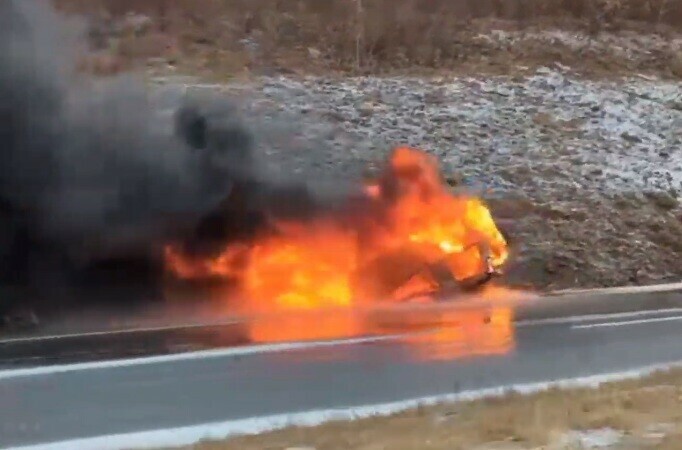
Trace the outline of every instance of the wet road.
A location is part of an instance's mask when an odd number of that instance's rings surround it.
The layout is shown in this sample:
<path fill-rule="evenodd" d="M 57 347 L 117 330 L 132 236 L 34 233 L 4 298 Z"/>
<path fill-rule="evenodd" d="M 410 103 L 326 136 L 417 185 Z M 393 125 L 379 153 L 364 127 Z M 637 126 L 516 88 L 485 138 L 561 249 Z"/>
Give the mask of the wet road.
<path fill-rule="evenodd" d="M 0 372 L 0 448 L 80 438 L 183 426 L 236 419 L 383 403 L 514 384 L 540 382 L 622 371 L 655 364 L 682 361 L 682 293 L 675 292 L 631 297 L 620 302 L 620 296 L 609 301 L 556 300 L 549 308 L 546 301 L 517 308 L 516 320 L 511 335 L 507 327 L 493 320 L 484 336 L 494 335 L 490 350 L 481 346 L 480 340 L 419 340 L 397 337 L 316 346 L 303 344 L 293 348 L 264 346 L 144 359 Z"/>

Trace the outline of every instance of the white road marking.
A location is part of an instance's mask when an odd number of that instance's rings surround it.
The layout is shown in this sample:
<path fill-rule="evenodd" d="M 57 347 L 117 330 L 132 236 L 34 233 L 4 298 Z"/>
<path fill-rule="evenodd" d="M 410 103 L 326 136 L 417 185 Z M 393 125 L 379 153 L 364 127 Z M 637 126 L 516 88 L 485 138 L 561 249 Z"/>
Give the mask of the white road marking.
<path fill-rule="evenodd" d="M 234 356 L 240 356 L 327 347 L 380 342 L 401 339 L 419 333 L 406 333 L 387 335 L 363 337 L 339 340 L 298 342 L 256 345 L 181 353 L 177 354 L 126 359 L 49 366 L 20 369 L 12 369 L 0 371 L 0 381 L 5 379 L 34 376 L 58 374 L 77 371 L 118 368 L 174 362 Z"/>
<path fill-rule="evenodd" d="M 640 378 L 662 370 L 667 370 L 682 367 L 682 362 L 671 363 L 654 365 L 628 371 L 544 382 L 503 386 L 373 405 L 369 405 L 340 409 L 311 411 L 299 413 L 282 414 L 166 429 L 161 429 L 123 434 L 101 436 L 7 448 L 6 450 L 107 450 L 171 448 L 190 446 L 206 440 L 221 440 L 240 435 L 250 435 L 273 431 L 292 426 L 311 427 L 331 421 L 351 420 L 396 414 L 406 410 L 448 402 L 469 401 L 484 398 L 498 397 L 506 395 L 511 391 L 526 395 L 554 388 L 566 389 L 575 388 L 595 388 L 604 383 Z"/>
<path fill-rule="evenodd" d="M 628 326 L 643 324 L 665 322 L 678 321 L 682 320 L 682 315 L 679 316 L 675 316 L 652 318 L 635 320 L 615 322 L 606 322 L 589 324 L 573 325 L 570 329 L 585 329 Z"/>
<path fill-rule="evenodd" d="M 606 321 L 610 319 L 625 319 L 630 318 L 682 313 L 682 308 L 667 308 L 667 309 L 636 311 L 618 313 L 598 314 L 560 317 L 557 318 L 533 319 L 518 321 L 515 323 L 516 327 L 528 327 L 545 325 L 564 324 L 570 324 L 597 321 Z"/>
<path fill-rule="evenodd" d="M 614 294 L 645 293 L 682 291 L 682 282 L 677 282 L 675 283 L 660 284 L 643 286 L 626 286 L 607 288 L 585 289 L 571 289 L 549 292 L 546 296 L 560 296 L 578 294 L 590 294 L 599 295 Z"/>

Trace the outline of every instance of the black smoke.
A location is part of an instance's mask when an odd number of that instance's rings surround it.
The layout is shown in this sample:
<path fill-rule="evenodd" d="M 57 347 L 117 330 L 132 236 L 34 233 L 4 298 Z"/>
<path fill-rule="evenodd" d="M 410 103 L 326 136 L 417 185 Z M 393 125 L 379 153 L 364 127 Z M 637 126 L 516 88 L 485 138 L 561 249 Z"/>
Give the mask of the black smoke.
<path fill-rule="evenodd" d="M 165 119 L 151 102 L 143 84 L 126 76 L 111 80 L 85 80 L 74 73 L 73 47 L 57 14 L 45 2 L 30 0 L 1 0 L 0 5 L 0 314 L 19 305 L 52 308 L 83 301 L 94 302 L 106 297 L 115 302 L 158 296 L 162 244 L 185 235 L 213 236 L 207 223 L 220 216 L 223 223 L 232 221 L 222 213 L 224 202 L 238 185 L 247 204 L 265 195 L 253 193 L 264 186 L 257 178 L 253 156 L 253 139 L 237 118 L 233 107 L 226 101 L 194 101 L 181 107 L 176 117 L 174 133 L 163 126 Z M 262 223 L 262 213 L 240 213 L 245 228 Z"/>

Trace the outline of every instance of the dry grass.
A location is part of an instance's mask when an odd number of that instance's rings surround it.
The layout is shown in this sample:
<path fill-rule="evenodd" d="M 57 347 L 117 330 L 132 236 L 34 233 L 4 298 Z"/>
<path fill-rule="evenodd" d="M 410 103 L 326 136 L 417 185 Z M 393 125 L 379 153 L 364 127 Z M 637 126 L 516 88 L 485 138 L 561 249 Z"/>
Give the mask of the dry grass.
<path fill-rule="evenodd" d="M 483 63 L 498 56 L 489 54 L 490 49 L 473 39 L 479 32 L 494 29 L 527 29 L 540 26 L 580 28 L 592 35 L 601 31 L 636 27 L 648 31 L 682 29 L 682 0 L 331 0 L 327 1 L 311 0 L 52 0 L 63 10 L 97 17 L 101 27 L 131 12 L 144 14 L 154 20 L 150 26 L 118 31 L 114 52 L 125 63 L 159 57 L 173 65 L 194 64 L 193 68 L 225 73 L 253 70 L 304 72 L 312 70 L 370 73 L 418 68 L 426 69 L 453 68 Z M 561 49 L 545 49 L 540 46 L 534 50 L 508 48 L 508 61 L 516 61 L 535 58 L 543 61 L 561 59 Z M 258 44 L 249 48 L 249 42 Z"/>
<path fill-rule="evenodd" d="M 195 450 L 238 450 L 286 449 L 292 447 L 314 448 L 318 450 L 354 449 L 361 450 L 377 450 L 381 449 L 410 450 L 420 449 L 446 450 L 471 449 L 494 442 L 514 443 L 519 448 L 536 448 L 560 441 L 569 430 L 592 430 L 606 427 L 625 431 L 627 444 L 616 448 L 641 449 L 645 448 L 674 449 L 682 448 L 679 440 L 682 436 L 682 370 L 655 374 L 645 379 L 606 384 L 597 389 L 553 390 L 530 396 L 511 395 L 501 398 L 444 405 L 413 410 L 387 418 L 374 418 L 350 422 L 337 422 L 311 428 L 291 428 L 258 436 L 242 437 L 222 442 L 204 443 L 191 447 Z M 652 434 L 652 427 L 667 424 L 665 436 Z M 563 449 L 572 447 L 541 447 Z"/>

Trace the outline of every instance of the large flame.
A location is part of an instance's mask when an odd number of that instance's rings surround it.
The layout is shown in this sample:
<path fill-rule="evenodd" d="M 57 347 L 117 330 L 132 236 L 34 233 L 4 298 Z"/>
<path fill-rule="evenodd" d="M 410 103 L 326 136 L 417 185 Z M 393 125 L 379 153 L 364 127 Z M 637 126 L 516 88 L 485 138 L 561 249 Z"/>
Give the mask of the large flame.
<path fill-rule="evenodd" d="M 394 150 L 382 175 L 366 184 L 364 191 L 363 206 L 345 214 L 330 214 L 297 222 L 278 222 L 275 231 L 269 231 L 252 242 L 227 245 L 217 257 L 199 259 L 184 254 L 180 247 L 170 246 L 166 249 L 167 265 L 176 276 L 189 279 L 206 276 L 225 277 L 236 282 L 239 297 L 244 300 L 248 310 L 258 312 L 309 310 L 330 307 L 347 307 L 363 302 L 382 300 L 397 301 L 439 290 L 444 274 L 453 281 L 460 281 L 481 275 L 492 268 L 499 268 L 508 258 L 507 243 L 494 222 L 489 210 L 480 199 L 465 195 L 455 195 L 443 181 L 434 158 L 418 150 L 402 147 Z M 269 335 L 266 328 L 256 335 Z"/>

